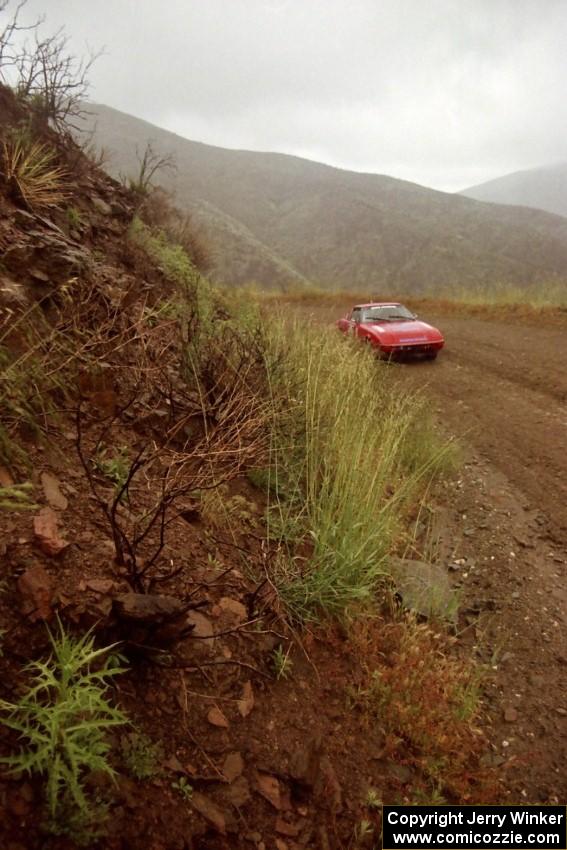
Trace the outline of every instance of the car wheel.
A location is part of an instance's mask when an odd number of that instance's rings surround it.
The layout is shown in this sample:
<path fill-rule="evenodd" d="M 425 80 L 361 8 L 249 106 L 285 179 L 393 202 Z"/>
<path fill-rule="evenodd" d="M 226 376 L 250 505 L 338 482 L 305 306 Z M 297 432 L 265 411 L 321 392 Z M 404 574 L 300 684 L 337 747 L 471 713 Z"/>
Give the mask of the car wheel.
<path fill-rule="evenodd" d="M 426 354 L 426 359 L 432 361 L 436 359 L 437 357 L 438 352 L 437 351 L 433 351 Z"/>

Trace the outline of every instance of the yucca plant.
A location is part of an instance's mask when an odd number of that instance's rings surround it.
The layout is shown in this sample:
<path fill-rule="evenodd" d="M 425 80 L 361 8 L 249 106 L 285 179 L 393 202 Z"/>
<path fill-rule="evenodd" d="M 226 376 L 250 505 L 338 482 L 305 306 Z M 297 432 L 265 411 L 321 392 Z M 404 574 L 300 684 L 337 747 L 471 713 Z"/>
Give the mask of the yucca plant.
<path fill-rule="evenodd" d="M 17 197 L 31 208 L 37 207 L 58 206 L 68 198 L 70 193 L 66 186 L 67 171 L 56 163 L 55 152 L 43 143 L 29 141 L 23 136 L 2 143 L 3 167 L 5 179 Z"/>
<path fill-rule="evenodd" d="M 115 772 L 108 760 L 110 745 L 105 736 L 109 728 L 127 723 L 127 716 L 108 702 L 106 695 L 110 680 L 124 671 L 120 657 L 112 654 L 115 645 L 95 649 L 92 631 L 79 638 L 69 636 L 59 622 L 59 635 L 49 634 L 53 652 L 47 661 L 34 661 L 26 667 L 33 678 L 31 687 L 16 704 L 0 700 L 0 710 L 7 715 L 3 720 L 5 726 L 17 732 L 23 744 L 21 752 L 0 759 L 8 768 L 8 772 L 44 775 L 47 807 L 51 824 L 58 824 L 68 819 L 85 827 L 92 820 L 93 810 L 85 785 L 86 776 L 94 771 L 113 777 Z"/>

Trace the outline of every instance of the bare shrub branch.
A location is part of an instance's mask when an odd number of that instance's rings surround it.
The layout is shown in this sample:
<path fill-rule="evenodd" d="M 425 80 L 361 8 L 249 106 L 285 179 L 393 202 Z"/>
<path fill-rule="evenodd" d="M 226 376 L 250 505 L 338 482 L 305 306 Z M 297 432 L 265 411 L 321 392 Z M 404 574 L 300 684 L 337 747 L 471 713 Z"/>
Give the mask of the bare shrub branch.
<path fill-rule="evenodd" d="M 152 141 L 148 141 L 142 154 L 136 145 L 136 156 L 138 163 L 138 173 L 134 176 L 129 176 L 121 175 L 122 182 L 139 195 L 141 203 L 152 187 L 154 178 L 159 172 L 166 171 L 176 170 L 175 158 L 173 154 L 161 154 L 153 148 Z"/>
<path fill-rule="evenodd" d="M 43 21 L 43 17 L 38 18 L 35 22 L 29 25 L 24 25 L 20 23 L 19 19 L 21 11 L 26 4 L 27 0 L 20 0 L 14 4 L 11 0 L 0 0 L 0 16 L 9 10 L 10 6 L 15 7 L 11 17 L 0 32 L 0 81 L 7 83 L 7 70 L 15 66 L 17 63 L 19 56 L 15 49 L 14 40 L 18 33 L 32 31 L 37 29 Z"/>
<path fill-rule="evenodd" d="M 68 51 L 68 37 L 64 34 L 64 30 L 60 28 L 54 35 L 40 39 L 36 30 L 34 37 L 34 44 L 30 49 L 27 45 L 17 58 L 15 63 L 18 75 L 16 87 L 17 94 L 31 104 L 36 121 L 54 127 L 57 131 L 66 134 L 73 130 L 80 130 L 80 120 L 89 114 L 84 105 L 89 89 L 88 76 L 93 64 L 101 54 L 90 52 L 88 57 L 79 59 Z"/>

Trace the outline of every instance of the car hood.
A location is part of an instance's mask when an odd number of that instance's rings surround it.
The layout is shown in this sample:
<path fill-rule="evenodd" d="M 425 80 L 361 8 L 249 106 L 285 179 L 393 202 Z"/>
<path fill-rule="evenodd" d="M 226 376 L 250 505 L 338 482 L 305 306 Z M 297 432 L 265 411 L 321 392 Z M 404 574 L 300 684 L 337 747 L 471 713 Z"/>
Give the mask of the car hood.
<path fill-rule="evenodd" d="M 408 344 L 417 344 L 425 342 L 439 341 L 443 339 L 442 334 L 437 329 L 426 323 L 418 320 L 406 320 L 397 322 L 371 322 L 363 323 L 363 327 L 369 332 L 379 338 L 382 343 L 392 342 Z"/>

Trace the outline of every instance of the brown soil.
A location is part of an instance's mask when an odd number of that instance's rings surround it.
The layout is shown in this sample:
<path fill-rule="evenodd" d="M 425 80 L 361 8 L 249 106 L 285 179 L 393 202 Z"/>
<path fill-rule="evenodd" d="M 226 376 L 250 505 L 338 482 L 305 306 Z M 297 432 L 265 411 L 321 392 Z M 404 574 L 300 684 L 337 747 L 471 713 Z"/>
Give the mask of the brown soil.
<path fill-rule="evenodd" d="M 94 626 L 100 644 L 120 640 L 131 670 L 120 678 L 111 696 L 128 714 L 134 726 L 160 745 L 163 752 L 150 779 L 134 780 L 121 754 L 120 733 L 115 736 L 112 759 L 118 774 L 116 786 L 92 775 L 88 783 L 109 805 L 108 834 L 98 845 L 109 850 L 176 850 L 204 848 L 262 848 L 322 850 L 371 845 L 379 831 L 379 811 L 368 803 L 368 790 L 386 802 L 428 799 L 432 784 L 423 757 L 410 739 L 390 731 L 355 698 L 368 686 L 368 665 L 395 679 L 401 634 L 388 609 L 360 634 L 322 628 L 293 635 L 264 579 L 271 554 L 263 544 L 265 493 L 253 487 L 242 469 L 223 494 L 226 509 L 233 511 L 230 525 L 222 506 L 185 505 L 168 530 L 166 544 L 151 573 L 160 606 L 198 605 L 189 615 L 195 631 L 169 646 L 167 658 L 147 650 L 166 639 L 158 621 L 142 624 L 121 620 L 122 595 L 134 589 L 127 569 L 116 562 L 111 530 L 102 507 L 113 499 L 113 484 L 87 459 L 88 477 L 78 458 L 78 421 L 87 456 L 103 429 L 111 454 L 125 446 L 131 459 L 146 442 L 160 439 L 169 395 L 159 393 L 160 361 L 149 372 L 145 392 L 125 408 L 134 387 L 138 336 L 124 332 L 129 345 L 105 349 L 105 368 L 114 377 L 106 383 L 96 370 L 65 374 L 70 394 L 57 417 L 41 419 L 42 430 L 25 428 L 13 411 L 1 420 L 28 453 L 29 467 L 16 458 L 10 469 L 0 466 L 0 485 L 32 480 L 37 507 L 29 512 L 0 511 L 0 627 L 4 630 L 0 660 L 0 699 L 17 700 L 29 680 L 24 665 L 49 653 L 46 624 L 56 629 L 56 614 L 74 635 Z M 49 218 L 20 209 L 0 191 L 0 240 L 4 321 L 38 301 L 56 322 L 61 288 L 71 278 L 82 284 L 73 304 L 71 326 L 92 338 L 112 315 L 119 331 L 124 321 L 140 329 L 139 310 L 168 293 L 171 285 L 153 262 L 127 238 L 133 210 L 131 195 L 81 160 L 71 201 L 76 214 L 68 219 L 64 210 L 49 210 Z M 0 776 L 0 847 L 12 850 L 71 850 L 73 841 L 46 835 L 43 829 L 42 784 L 35 776 Z M 469 729 L 453 743 L 457 758 L 470 757 L 464 771 L 459 766 L 444 794 L 451 801 L 494 801 L 499 794 L 481 733 Z M 290 651 L 290 676 L 277 679 L 274 650 Z M 1 757 L 18 748 L 17 738 L 4 728 L 0 736 Z M 167 340 L 167 321 L 145 339 L 149 347 Z M 374 826 L 365 843 L 355 840 L 355 831 L 364 819 Z M 139 512 L 151 496 L 142 481 L 134 490 Z M 16 331 L 3 340 L 16 351 L 25 350 L 26 342 Z M 440 632 L 427 656 L 433 662 L 447 637 Z M 131 500 L 119 509 L 124 524 L 136 508 Z M 189 800 L 178 791 L 181 778 L 194 788 Z M 55 370 L 59 352 L 48 352 L 47 364 Z M 118 402 L 123 414 L 106 430 Z M 94 498 L 88 478 L 95 479 L 99 499 Z M 79 394 L 84 417 L 75 416 Z M 174 356 L 168 366 L 176 379 Z"/>

